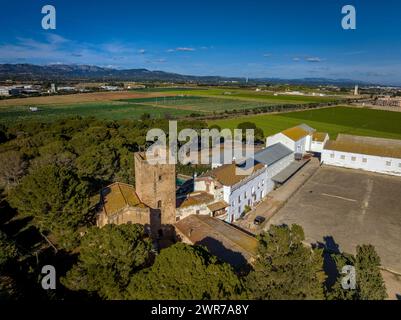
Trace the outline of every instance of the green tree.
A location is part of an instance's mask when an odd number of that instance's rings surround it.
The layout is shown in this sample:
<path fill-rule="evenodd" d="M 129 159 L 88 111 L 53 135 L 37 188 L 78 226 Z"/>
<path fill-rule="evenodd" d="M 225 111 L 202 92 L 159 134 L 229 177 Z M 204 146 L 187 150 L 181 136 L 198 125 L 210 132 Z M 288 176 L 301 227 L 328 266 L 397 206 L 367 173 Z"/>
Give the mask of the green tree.
<path fill-rule="evenodd" d="M 83 238 L 80 247 L 79 261 L 67 274 L 65 278 L 62 279 L 62 283 L 71 290 L 82 290 L 97 294 L 100 298 L 107 299 L 120 299 L 124 297 L 126 288 L 133 274 L 145 266 L 150 257 L 151 243 L 149 239 L 145 237 L 143 226 L 126 224 L 127 225 L 107 225 L 102 228 L 93 227 L 89 229 L 87 233 Z"/>
<path fill-rule="evenodd" d="M 34 217 L 33 222 L 41 232 L 51 232 L 57 239 L 58 245 L 64 248 L 69 248 L 74 245 L 76 238 L 76 231 L 79 225 L 85 221 L 89 208 L 89 202 L 87 185 L 79 180 L 74 173 L 66 169 L 58 167 L 54 165 L 50 165 L 36 170 L 23 178 L 18 186 L 11 191 L 8 198 L 11 206 L 17 209 L 20 214 Z"/>
<path fill-rule="evenodd" d="M 357 247 L 355 256 L 343 253 L 339 254 L 334 254 L 333 257 L 337 267 L 338 273 L 337 281 L 329 291 L 327 295 L 328 299 L 333 300 L 382 300 L 387 298 L 387 293 L 383 278 L 380 271 L 380 258 L 376 252 L 374 246 L 370 245 L 362 245 Z M 341 272 L 345 265 L 355 266 L 356 282 L 356 289 L 343 289 L 341 282 L 344 276 Z"/>
<path fill-rule="evenodd" d="M 386 288 L 380 270 L 380 258 L 376 252 L 374 246 L 370 245 L 362 245 L 357 247 L 357 252 L 355 258 L 355 263 L 357 280 L 358 294 L 360 300 L 382 300 L 387 298 Z"/>
<path fill-rule="evenodd" d="M 22 155 L 19 151 L 11 150 L 1 153 L 0 154 L 0 184 L 8 188 L 12 187 L 18 184 L 20 180 L 24 174 L 27 168 L 27 163 Z"/>
<path fill-rule="evenodd" d="M 245 143 L 246 141 L 246 130 L 249 129 L 250 129 L 254 130 L 254 141 L 257 142 L 264 142 L 264 134 L 263 130 L 256 126 L 255 123 L 251 122 L 243 122 L 238 124 L 237 128 L 242 130 L 242 138 Z"/>
<path fill-rule="evenodd" d="M 115 170 L 118 165 L 118 155 L 115 149 L 106 143 L 104 143 L 97 145 L 93 145 L 87 148 L 87 150 L 76 159 L 76 165 L 78 172 L 79 176 L 89 179 L 94 179 L 107 182 L 111 181 L 114 175 Z"/>
<path fill-rule="evenodd" d="M 8 138 L 7 135 L 8 135 L 7 133 L 7 129 L 4 125 L 0 124 L 0 143 L 2 143 L 6 142 Z"/>
<path fill-rule="evenodd" d="M 0 271 L 4 270 L 8 266 L 19 256 L 18 251 L 14 243 L 8 238 L 6 234 L 1 231 L 0 232 Z"/>
<path fill-rule="evenodd" d="M 272 225 L 267 233 L 262 233 L 259 237 L 259 253 L 254 270 L 250 272 L 246 279 L 246 284 L 249 294 L 252 299 L 271 299 L 275 300 L 282 299 L 323 299 L 324 295 L 323 284 L 325 280 L 325 275 L 323 269 L 322 249 L 312 249 L 303 245 L 304 237 L 303 229 L 299 225 L 285 226 L 276 226 Z"/>
<path fill-rule="evenodd" d="M 151 119 L 151 115 L 148 113 L 144 113 L 140 116 L 140 120 L 143 121 L 149 120 Z"/>
<path fill-rule="evenodd" d="M 151 267 L 143 270 L 135 274 L 132 278 L 128 288 L 128 299 L 143 299 L 145 300 L 154 299 L 235 299 L 241 297 L 242 289 L 242 284 L 230 265 L 220 262 L 203 247 L 195 246 L 190 246 L 182 243 L 178 243 L 168 248 L 162 250 Z"/>
<path fill-rule="evenodd" d="M 328 300 L 357 300 L 357 291 L 354 289 L 350 289 L 344 290 L 342 287 L 342 279 L 345 275 L 342 272 L 343 267 L 347 265 L 353 266 L 355 262 L 355 259 L 353 255 L 342 253 L 343 254 L 334 253 L 330 255 L 336 266 L 338 275 L 337 280 L 331 288 L 328 288 L 327 295 Z"/>

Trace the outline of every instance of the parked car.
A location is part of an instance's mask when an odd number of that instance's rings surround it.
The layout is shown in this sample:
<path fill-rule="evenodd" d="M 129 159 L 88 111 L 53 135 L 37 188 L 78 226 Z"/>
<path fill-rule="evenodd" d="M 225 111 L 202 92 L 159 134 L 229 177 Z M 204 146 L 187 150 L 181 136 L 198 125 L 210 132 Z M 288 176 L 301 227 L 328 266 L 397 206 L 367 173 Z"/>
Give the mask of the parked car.
<path fill-rule="evenodd" d="M 265 218 L 261 216 L 257 216 L 254 220 L 254 224 L 256 225 L 260 225 L 266 220 Z"/>

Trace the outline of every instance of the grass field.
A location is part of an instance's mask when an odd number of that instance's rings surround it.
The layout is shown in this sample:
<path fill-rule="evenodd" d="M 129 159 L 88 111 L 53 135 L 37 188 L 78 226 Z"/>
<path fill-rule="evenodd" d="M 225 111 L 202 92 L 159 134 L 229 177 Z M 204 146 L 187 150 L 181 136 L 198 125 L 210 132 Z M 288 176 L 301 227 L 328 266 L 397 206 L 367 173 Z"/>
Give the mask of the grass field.
<path fill-rule="evenodd" d="M 156 107 L 162 106 L 188 110 L 192 110 L 195 112 L 203 112 L 207 113 L 214 112 L 222 112 L 226 110 L 243 110 L 272 105 L 273 103 L 235 99 L 230 99 L 196 96 L 186 96 L 176 96 L 158 97 L 135 99 L 125 99 L 120 101 L 124 102 L 146 104 Z"/>
<path fill-rule="evenodd" d="M 203 114 L 236 110 L 238 111 L 275 105 L 333 101 L 336 97 L 318 97 L 281 95 L 277 96 L 270 94 L 241 89 L 203 88 L 196 89 L 188 88 L 153 88 L 148 89 L 114 92 L 82 93 L 78 94 L 34 97 L 22 99 L 10 99 L 0 100 L 0 122 L 4 122 L 34 119 L 45 121 L 50 121 L 57 118 L 73 116 L 95 116 L 99 118 L 112 120 L 123 119 L 137 119 L 144 113 L 148 113 L 155 118 L 165 117 L 166 114 L 176 117 L 186 116 L 192 113 Z M 40 112 L 29 112 L 29 106 L 35 106 L 39 108 Z"/>
<path fill-rule="evenodd" d="M 0 108 L 0 122 L 5 122 L 25 120 L 32 120 L 49 121 L 57 119 L 79 115 L 84 117 L 89 116 L 93 116 L 102 119 L 112 120 L 129 119 L 138 119 L 142 114 L 146 113 L 150 114 L 152 118 L 163 118 L 167 116 L 181 117 L 190 115 L 193 111 L 184 110 L 173 108 L 154 108 L 147 105 L 112 102 L 106 102 L 102 103 L 87 103 L 68 105 L 48 105 L 38 106 L 39 110 L 38 112 L 30 112 L 27 106 Z"/>
<path fill-rule="evenodd" d="M 213 97 L 217 97 L 226 99 L 237 100 L 257 101 L 272 104 L 282 104 L 305 103 L 311 103 L 328 102 L 338 100 L 342 96 L 309 96 L 287 95 L 279 95 L 275 96 L 274 94 L 265 92 L 258 92 L 249 90 L 239 89 L 216 89 L 200 90 L 196 89 L 192 90 L 187 89 L 182 91 L 178 90 L 176 91 L 172 90 L 168 92 L 169 94 L 184 95 L 200 96 Z"/>
<path fill-rule="evenodd" d="M 222 120 L 210 121 L 209 125 L 216 124 L 223 128 L 228 128 L 232 129 L 236 128 L 239 123 L 247 121 L 254 123 L 263 130 L 266 136 L 277 133 L 287 128 L 297 125 L 301 123 L 305 123 L 320 131 L 328 132 L 331 138 L 335 138 L 338 133 L 345 133 L 357 135 L 370 136 L 388 138 L 401 139 L 401 113 L 387 111 L 368 109 L 345 107 L 334 107 L 315 110 L 267 115 L 246 116 Z"/>

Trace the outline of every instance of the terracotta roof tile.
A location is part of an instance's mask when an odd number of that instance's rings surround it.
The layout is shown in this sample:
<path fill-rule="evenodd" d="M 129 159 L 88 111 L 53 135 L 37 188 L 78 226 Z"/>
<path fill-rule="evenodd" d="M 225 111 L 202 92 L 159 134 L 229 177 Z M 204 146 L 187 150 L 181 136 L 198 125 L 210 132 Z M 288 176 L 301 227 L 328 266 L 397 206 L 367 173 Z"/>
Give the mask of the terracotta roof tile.
<path fill-rule="evenodd" d="M 223 185 L 228 186 L 232 186 L 238 183 L 250 175 L 245 175 L 246 171 L 241 169 L 237 164 L 226 164 L 209 171 L 199 177 L 211 177 L 219 181 Z M 252 173 L 263 168 L 264 164 L 260 163 L 256 163 L 253 167 L 253 171 Z M 236 174 L 239 172 L 236 170 L 243 171 L 244 174 Z"/>
<path fill-rule="evenodd" d="M 121 210 L 126 207 L 136 207 L 136 206 L 144 208 L 147 207 L 140 200 L 137 195 L 133 186 L 127 184 L 116 182 L 106 187 L 101 190 L 101 198 L 103 205 L 104 210 L 107 215 L 111 215 Z"/>

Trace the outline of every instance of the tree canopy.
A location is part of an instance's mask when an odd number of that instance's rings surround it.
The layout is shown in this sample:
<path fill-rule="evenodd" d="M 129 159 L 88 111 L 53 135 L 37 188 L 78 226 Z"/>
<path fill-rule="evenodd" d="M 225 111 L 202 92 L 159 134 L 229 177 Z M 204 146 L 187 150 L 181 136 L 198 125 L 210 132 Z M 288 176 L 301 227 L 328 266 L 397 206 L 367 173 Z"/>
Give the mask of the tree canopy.
<path fill-rule="evenodd" d="M 250 298 L 256 299 L 324 299 L 324 289 L 325 274 L 323 270 L 323 263 L 322 250 L 309 248 L 303 245 L 304 237 L 303 229 L 299 225 L 285 226 L 274 226 L 273 224 L 268 232 L 262 233 L 259 237 L 259 254 L 255 266 L 254 271 L 251 271 L 246 280 L 246 283 Z"/>
<path fill-rule="evenodd" d="M 338 279 L 331 289 L 328 294 L 328 299 L 337 300 L 382 300 L 387 298 L 386 288 L 384 282 L 380 269 L 380 258 L 376 252 L 374 246 L 370 245 L 361 245 L 356 247 L 356 254 L 355 256 L 348 254 L 335 254 L 333 255 L 338 271 Z M 342 268 L 346 265 L 353 266 L 355 269 L 356 283 L 356 289 L 343 289 L 341 284 L 342 278 L 346 275 L 342 274 Z"/>
<path fill-rule="evenodd" d="M 1 271 L 8 267 L 8 265 L 14 261 L 19 255 L 17 248 L 13 242 L 14 241 L 10 240 L 4 232 L 0 231 L 0 271 Z"/>
<path fill-rule="evenodd" d="M 151 267 L 143 270 L 133 275 L 128 288 L 127 299 L 236 299 L 241 298 L 242 288 L 242 284 L 230 265 L 221 262 L 202 247 L 196 246 L 192 246 L 181 243 L 178 243 L 168 248 L 162 250 Z"/>
<path fill-rule="evenodd" d="M 107 225 L 103 228 L 91 227 L 83 238 L 79 250 L 79 260 L 67 274 L 62 281 L 65 286 L 72 290 L 82 290 L 95 294 L 104 299 L 119 299 L 123 298 L 127 286 L 133 274 L 146 265 L 150 258 L 151 246 L 150 240 L 145 235 L 143 226 L 127 224 L 125 225 Z"/>
<path fill-rule="evenodd" d="M 50 232 L 55 234 L 59 241 L 59 244 L 63 247 L 69 247 L 73 238 L 72 234 L 76 231 L 78 226 L 83 223 L 88 212 L 89 206 L 89 202 L 87 184 L 79 180 L 74 173 L 66 169 L 54 165 L 50 165 L 41 168 L 26 176 L 21 180 L 20 184 L 11 191 L 8 198 L 11 205 L 21 214 L 34 217 L 34 224 L 43 232 Z"/>

